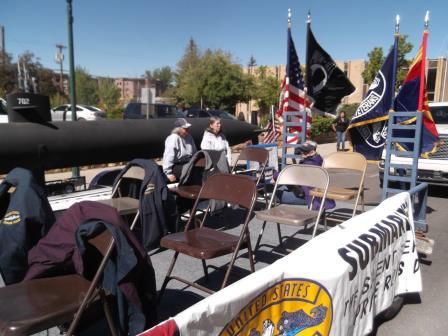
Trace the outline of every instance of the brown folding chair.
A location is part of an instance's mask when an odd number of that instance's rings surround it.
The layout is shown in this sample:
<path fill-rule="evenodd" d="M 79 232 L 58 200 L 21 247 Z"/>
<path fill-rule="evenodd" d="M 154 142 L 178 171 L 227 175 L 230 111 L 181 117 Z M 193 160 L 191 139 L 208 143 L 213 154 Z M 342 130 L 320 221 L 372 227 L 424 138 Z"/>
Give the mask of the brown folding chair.
<path fill-rule="evenodd" d="M 360 200 L 361 202 L 361 212 L 364 212 L 364 180 L 367 167 L 367 160 L 362 154 L 355 152 L 334 152 L 324 159 L 323 166 L 326 170 L 337 169 L 341 169 L 359 173 L 359 183 L 356 188 L 347 188 L 332 186 L 328 187 L 327 197 L 335 200 L 344 201 L 355 199 L 352 215 L 351 217 L 355 216 Z M 322 189 L 317 188 L 310 191 L 310 195 L 314 197 L 322 197 L 323 193 Z"/>
<path fill-rule="evenodd" d="M 284 243 L 280 228 L 280 224 L 285 224 L 295 226 L 305 226 L 314 222 L 314 228 L 312 238 L 316 235 L 318 224 L 324 210 L 324 205 L 327 194 L 329 179 L 328 173 L 324 168 L 317 166 L 298 164 L 286 166 L 280 173 L 277 178 L 271 198 L 267 210 L 256 211 L 256 218 L 263 221 L 262 228 L 257 239 L 256 245 L 254 249 L 255 254 L 258 249 L 267 222 L 272 222 L 277 224 L 278 237 L 280 246 Z M 287 205 L 283 204 L 275 205 L 276 194 L 278 187 L 284 185 L 306 186 L 314 188 L 323 188 L 323 194 L 321 204 L 318 211 L 311 210 L 301 206 L 293 205 Z"/>
<path fill-rule="evenodd" d="M 257 187 L 257 191 L 263 193 L 263 197 L 267 206 L 268 202 L 265 181 L 265 171 L 269 161 L 269 151 L 263 148 L 251 147 L 245 147 L 240 153 L 236 161 L 235 162 L 231 172 L 233 174 L 249 174 L 255 180 Z M 258 163 L 258 169 L 254 170 L 246 169 L 242 170 L 238 170 L 238 163 L 241 161 L 245 161 L 245 166 L 248 162 L 246 161 Z"/>
<path fill-rule="evenodd" d="M 239 236 L 205 227 L 204 223 L 207 217 L 208 211 L 206 211 L 199 228 L 188 230 L 195 215 L 191 215 L 184 231 L 163 237 L 160 244 L 164 248 L 171 249 L 175 251 L 173 258 L 159 294 L 159 299 L 163 294 L 169 281 L 175 279 L 189 285 L 208 293 L 214 293 L 211 289 L 171 274 L 179 254 L 185 254 L 197 259 L 201 259 L 206 279 L 208 278 L 206 260 L 229 254 L 233 255 L 232 256 L 222 283 L 221 288 L 226 286 L 230 272 L 240 249 L 247 248 L 248 252 L 251 272 L 254 272 L 253 258 L 248 227 L 254 205 L 256 198 L 256 186 L 254 180 L 247 176 L 224 174 L 220 173 L 209 177 L 205 182 L 201 189 L 193 207 L 192 214 L 196 214 L 196 208 L 201 200 L 222 200 L 241 207 L 247 209 L 247 214 Z"/>
<path fill-rule="evenodd" d="M 90 303 L 100 298 L 109 328 L 113 336 L 118 335 L 109 306 L 105 291 L 100 287 L 100 280 L 106 263 L 112 252 L 114 243 L 111 234 L 107 230 L 88 242 L 104 256 L 91 282 L 77 274 L 31 280 L 0 288 L 0 301 L 4 304 L 0 304 L 0 335 L 29 335 L 72 321 L 67 335 L 72 335 L 82 316 L 88 307 Z M 13 306 L 5 303 L 13 304 Z"/>
<path fill-rule="evenodd" d="M 113 188 L 112 195 L 110 199 L 103 200 L 97 201 L 99 202 L 113 207 L 117 210 L 119 214 L 123 216 L 135 214 L 130 226 L 130 229 L 133 230 L 139 218 L 140 214 L 140 200 L 138 199 L 126 196 L 124 197 L 122 196 L 120 186 L 124 179 L 131 179 L 138 180 L 143 182 L 145 176 L 145 172 L 143 168 L 139 166 L 130 166 L 126 172 L 123 175 L 117 182 Z"/>

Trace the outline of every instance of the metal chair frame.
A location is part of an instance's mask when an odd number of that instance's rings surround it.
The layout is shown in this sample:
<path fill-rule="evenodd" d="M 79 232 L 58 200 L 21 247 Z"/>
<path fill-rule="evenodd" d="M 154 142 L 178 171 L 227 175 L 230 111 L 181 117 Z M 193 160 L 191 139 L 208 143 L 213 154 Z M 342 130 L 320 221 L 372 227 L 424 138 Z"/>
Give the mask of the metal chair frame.
<path fill-rule="evenodd" d="M 253 257 L 248 226 L 255 203 L 256 199 L 256 185 L 254 180 L 247 176 L 220 173 L 209 177 L 205 182 L 201 189 L 192 209 L 192 213 L 185 227 L 185 231 L 166 236 L 161 241 L 161 246 L 175 250 L 175 252 L 161 288 L 159 295 L 159 300 L 163 295 L 169 281 L 174 279 L 212 295 L 214 291 L 206 287 L 177 276 L 171 275 L 178 257 L 180 253 L 182 253 L 201 260 L 206 280 L 208 280 L 208 274 L 206 260 L 228 254 L 233 254 L 227 268 L 221 287 L 222 289 L 226 286 L 228 279 L 240 249 L 244 248 L 248 249 L 250 268 L 252 273 L 255 271 L 253 261 Z M 193 239 L 189 239 L 190 235 L 200 236 L 201 234 L 210 235 L 211 229 L 203 227 L 209 212 L 208 207 L 197 229 L 189 230 L 195 216 L 197 206 L 201 200 L 220 200 L 241 206 L 247 210 L 246 217 L 239 236 L 231 235 L 218 230 L 212 231 L 234 239 L 232 247 L 233 252 L 219 252 L 209 258 L 206 254 L 202 249 L 200 254 L 202 257 L 195 256 L 185 251 L 179 251 L 183 248 L 170 247 L 170 242 L 182 240 L 190 244 Z M 235 245 L 236 237 L 238 239 Z"/>
<path fill-rule="evenodd" d="M 277 206 L 275 201 L 277 190 L 279 186 L 288 185 L 305 186 L 323 188 L 324 192 L 319 210 L 315 214 L 316 219 L 311 239 L 314 238 L 317 232 L 318 225 L 321 217 L 324 212 L 324 205 L 327 193 L 329 182 L 329 177 L 327 172 L 323 167 L 301 164 L 293 164 L 285 167 L 279 174 L 273 190 L 269 204 L 267 209 L 256 213 L 256 216 L 259 217 L 259 213 L 266 212 Z M 265 227 L 268 221 L 263 219 L 262 227 L 258 237 L 254 250 L 255 254 L 257 250 L 258 250 Z M 282 246 L 283 242 L 283 238 L 281 233 L 280 224 L 288 224 L 282 222 L 282 218 L 277 218 L 276 224 L 279 241 L 279 245 Z M 300 206 L 290 206 L 295 208 L 297 212 L 301 210 Z M 312 211 L 311 208 L 313 202 L 311 202 L 311 206 L 305 212 Z M 306 227 L 308 223 L 298 225 Z M 321 179 L 316 181 L 316 178 L 320 175 Z M 310 181 L 314 181 L 311 184 Z"/>

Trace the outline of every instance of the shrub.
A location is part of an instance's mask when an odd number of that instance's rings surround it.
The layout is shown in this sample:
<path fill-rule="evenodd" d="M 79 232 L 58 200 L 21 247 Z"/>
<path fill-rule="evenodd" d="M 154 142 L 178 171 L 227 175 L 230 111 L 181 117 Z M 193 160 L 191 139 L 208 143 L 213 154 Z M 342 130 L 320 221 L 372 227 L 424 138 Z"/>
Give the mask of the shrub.
<path fill-rule="evenodd" d="M 317 117 L 313 117 L 311 129 L 311 137 L 313 138 L 320 135 L 325 134 L 327 134 L 333 132 L 333 130 L 331 126 L 334 120 L 334 119 L 329 117 L 315 116 Z"/>

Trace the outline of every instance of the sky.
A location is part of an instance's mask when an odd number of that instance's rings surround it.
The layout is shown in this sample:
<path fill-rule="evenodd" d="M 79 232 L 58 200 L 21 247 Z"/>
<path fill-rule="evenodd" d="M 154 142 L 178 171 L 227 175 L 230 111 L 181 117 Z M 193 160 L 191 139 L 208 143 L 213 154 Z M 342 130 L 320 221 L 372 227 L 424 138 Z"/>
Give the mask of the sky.
<path fill-rule="evenodd" d="M 368 53 L 375 47 L 383 47 L 385 54 L 393 41 L 395 17 L 398 13 L 401 18 L 400 32 L 407 35 L 414 48 L 409 56 L 413 57 L 421 42 L 424 18 L 426 10 L 430 11 L 428 58 L 434 58 L 448 55 L 448 27 L 446 23 L 448 10 L 448 0 L 377 0 L 373 1 L 355 0 L 165 0 L 73 0 L 75 65 L 85 67 L 92 75 L 116 77 L 141 77 L 145 71 L 168 65 L 174 67 L 184 53 L 188 40 L 193 37 L 201 50 L 218 48 L 231 53 L 235 62 L 246 66 L 252 54 L 259 65 L 273 65 L 286 63 L 286 36 L 288 7 L 292 9 L 292 32 L 300 62 L 305 64 L 306 32 L 306 14 L 311 11 L 313 32 L 318 42 L 336 60 L 368 59 Z M 53 70 L 59 68 L 54 59 L 56 49 L 55 44 L 61 43 L 67 46 L 67 3 L 63 0 L 0 0 L 0 24 L 5 27 L 5 48 L 16 60 L 18 55 L 28 50 L 34 53 L 43 65 Z M 68 69 L 68 57 L 65 49 L 64 69 Z"/>

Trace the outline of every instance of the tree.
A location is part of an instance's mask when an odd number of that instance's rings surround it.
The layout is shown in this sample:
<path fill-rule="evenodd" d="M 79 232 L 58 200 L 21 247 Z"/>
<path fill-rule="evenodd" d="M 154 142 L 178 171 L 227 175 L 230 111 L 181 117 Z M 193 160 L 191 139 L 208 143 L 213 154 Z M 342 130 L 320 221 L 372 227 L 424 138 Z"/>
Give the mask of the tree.
<path fill-rule="evenodd" d="M 280 84 L 278 80 L 267 72 L 267 66 L 260 66 L 257 71 L 257 76 L 255 82 L 255 89 L 253 97 L 257 102 L 260 112 L 261 116 L 262 116 L 270 112 L 270 106 L 278 104 L 279 90 Z"/>
<path fill-rule="evenodd" d="M 251 55 L 248 63 L 248 67 L 252 67 L 257 65 L 257 62 L 254 56 L 252 55 Z"/>
<path fill-rule="evenodd" d="M 152 72 L 148 70 L 145 73 L 146 78 L 151 82 L 155 84 L 158 95 L 163 96 L 167 90 L 173 88 L 175 79 L 175 74 L 169 66 L 165 66 L 163 67 L 154 69 Z"/>
<path fill-rule="evenodd" d="M 98 85 L 98 94 L 100 105 L 105 108 L 108 113 L 116 109 L 119 102 L 120 96 L 120 90 L 116 86 L 113 80 L 108 78 L 104 78 L 99 80 Z"/>
<path fill-rule="evenodd" d="M 398 42 L 397 63 L 397 71 L 396 88 L 398 88 L 402 83 L 407 73 L 408 67 L 410 62 L 406 58 L 407 54 L 412 51 L 413 47 L 411 43 L 407 41 L 409 35 L 400 35 Z M 369 59 L 368 64 L 362 75 L 364 82 L 368 84 L 372 83 L 376 75 L 380 69 L 385 60 L 385 56 L 383 54 L 383 49 L 380 47 L 375 47 L 368 55 Z M 392 45 L 389 50 L 393 48 L 393 45 Z"/>
<path fill-rule="evenodd" d="M 90 105 L 94 105 L 98 104 L 98 85 L 97 80 L 93 79 L 86 69 L 79 66 L 75 68 L 76 91 L 77 103 L 82 104 Z"/>
<path fill-rule="evenodd" d="M 6 94 L 12 92 L 16 88 L 16 84 L 17 76 L 15 71 L 16 67 L 14 65 L 11 61 L 12 59 L 11 55 L 10 55 L 5 52 L 0 52 L 0 96 L 5 97 Z"/>
<path fill-rule="evenodd" d="M 191 106 L 198 105 L 201 99 L 199 91 L 198 81 L 196 80 L 199 64 L 201 60 L 201 54 L 193 38 L 190 38 L 184 54 L 177 64 L 177 72 L 176 79 L 177 85 L 175 91 L 176 96 L 181 102 Z"/>

